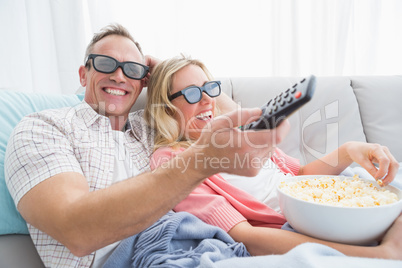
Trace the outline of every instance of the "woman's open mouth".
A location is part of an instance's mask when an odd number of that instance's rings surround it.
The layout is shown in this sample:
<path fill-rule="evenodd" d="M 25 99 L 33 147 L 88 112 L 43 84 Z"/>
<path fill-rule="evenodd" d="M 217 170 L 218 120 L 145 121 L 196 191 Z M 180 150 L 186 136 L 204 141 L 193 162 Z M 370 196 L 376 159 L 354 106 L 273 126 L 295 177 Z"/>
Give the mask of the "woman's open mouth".
<path fill-rule="evenodd" d="M 204 112 L 197 115 L 195 117 L 200 120 L 211 120 L 213 117 L 212 111 L 206 111 L 208 112 Z"/>

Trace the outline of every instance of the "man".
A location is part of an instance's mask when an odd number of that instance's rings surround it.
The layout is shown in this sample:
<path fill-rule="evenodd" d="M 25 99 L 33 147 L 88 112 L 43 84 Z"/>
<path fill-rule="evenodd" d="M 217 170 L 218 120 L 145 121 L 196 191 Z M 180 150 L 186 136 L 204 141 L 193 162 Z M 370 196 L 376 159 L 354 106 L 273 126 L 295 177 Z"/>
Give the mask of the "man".
<path fill-rule="evenodd" d="M 289 127 L 285 124 L 272 131 L 244 133 L 235 128 L 244 124 L 253 117 L 259 117 L 261 109 L 249 109 L 215 120 L 194 146 L 181 155 L 185 161 L 175 163 L 170 169 L 158 169 L 152 173 L 147 172 L 149 165 L 149 157 L 152 151 L 152 133 L 144 124 L 139 113 L 129 116 L 129 112 L 146 82 L 148 67 L 152 70 L 157 61 L 149 57 L 144 57 L 140 47 L 123 27 L 113 24 L 95 35 L 87 49 L 85 66 L 79 68 L 80 84 L 86 88 L 84 102 L 76 107 L 43 112 L 24 118 L 10 139 L 6 159 L 6 175 L 9 188 L 20 212 L 29 225 L 30 234 L 39 253 L 46 266 L 88 267 L 101 265 L 119 241 L 147 228 L 170 210 L 206 178 L 218 172 L 235 172 L 240 175 L 257 175 L 258 168 L 236 170 L 234 164 L 235 155 L 241 158 L 248 154 L 250 160 L 267 155 L 273 146 L 263 146 L 279 142 Z M 230 161 L 224 165 L 199 165 L 200 156 L 207 160 L 225 158 Z M 227 144 L 230 138 L 234 145 L 222 151 L 218 145 Z M 252 145 L 261 145 L 255 150 Z M 212 133 L 219 129 L 219 134 Z M 122 152 L 124 157 L 118 157 Z"/>

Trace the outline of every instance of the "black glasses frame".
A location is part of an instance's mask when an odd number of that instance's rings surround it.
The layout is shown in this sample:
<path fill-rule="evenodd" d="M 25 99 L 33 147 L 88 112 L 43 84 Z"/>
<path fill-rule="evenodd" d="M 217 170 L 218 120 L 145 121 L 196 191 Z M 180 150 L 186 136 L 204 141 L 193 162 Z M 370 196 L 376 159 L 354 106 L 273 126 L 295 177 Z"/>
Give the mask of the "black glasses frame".
<path fill-rule="evenodd" d="M 169 101 L 171 101 L 176 98 L 182 95 L 183 95 L 187 102 L 191 104 L 194 104 L 199 102 L 202 98 L 202 93 L 205 92 L 209 97 L 213 98 L 219 96 L 221 93 L 221 81 L 210 81 L 206 83 L 201 87 L 195 86 L 190 86 L 169 96 Z M 195 88 L 199 89 L 200 93 L 200 96 L 198 100 L 196 101 L 191 101 L 187 98 L 186 93 L 189 89 L 194 88 Z M 205 88 L 207 87 L 205 86 L 212 83 L 216 83 L 218 85 L 219 89 L 219 93 L 216 95 L 210 95 Z"/>
<path fill-rule="evenodd" d="M 96 54 L 89 54 L 86 63 L 86 67 L 87 65 L 89 60 L 92 59 L 92 64 L 95 70 L 101 73 L 105 73 L 107 74 L 115 72 L 119 67 L 121 68 L 125 76 L 126 76 L 131 79 L 140 80 L 144 78 L 148 73 L 149 71 L 149 67 L 145 65 L 136 62 L 128 61 L 124 62 L 120 62 L 112 57 L 106 55 Z M 112 60 L 116 63 L 116 66 L 110 71 L 104 71 L 97 68 L 95 62 L 95 58 L 99 56 L 108 58 Z M 141 76 L 139 77 L 134 77 L 127 74 L 124 68 L 125 64 L 132 64 L 140 66 L 143 68 L 143 72 Z"/>

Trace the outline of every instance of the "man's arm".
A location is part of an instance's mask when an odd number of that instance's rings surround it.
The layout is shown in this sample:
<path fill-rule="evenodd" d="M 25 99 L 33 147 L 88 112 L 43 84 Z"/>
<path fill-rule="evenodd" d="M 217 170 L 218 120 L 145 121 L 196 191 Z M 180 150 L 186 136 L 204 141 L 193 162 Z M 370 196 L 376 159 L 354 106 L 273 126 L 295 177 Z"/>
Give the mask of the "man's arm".
<path fill-rule="evenodd" d="M 243 124 L 252 117 L 260 117 L 261 109 L 250 109 L 231 113 L 230 115 L 218 117 L 206 128 L 198 141 L 188 149 L 179 155 L 184 160 L 172 162 L 169 168 L 158 168 L 151 173 L 147 173 L 117 183 L 105 189 L 90 192 L 86 178 L 82 174 L 71 172 L 61 173 L 43 181 L 25 194 L 18 204 L 18 208 L 26 221 L 54 238 L 68 247 L 72 253 L 78 256 L 83 256 L 107 245 L 135 234 L 145 229 L 166 213 L 182 200 L 207 177 L 219 172 L 227 172 L 247 176 L 255 176 L 261 168 L 253 164 L 257 158 L 264 158 L 269 152 L 273 150 L 272 145 L 280 142 L 288 130 L 287 125 L 283 124 L 275 130 L 243 132 L 235 127 Z"/>
<path fill-rule="evenodd" d="M 169 169 L 152 173 L 146 173 L 113 185 L 105 189 L 89 192 L 88 184 L 84 176 L 78 173 L 62 173 L 52 177 L 39 184 L 23 196 L 18 206 L 20 212 L 26 221 L 48 234 L 66 246 L 75 256 L 85 256 L 98 249 L 142 231 L 166 213 L 189 194 L 202 180 L 190 179 L 191 174 L 186 175 Z"/>

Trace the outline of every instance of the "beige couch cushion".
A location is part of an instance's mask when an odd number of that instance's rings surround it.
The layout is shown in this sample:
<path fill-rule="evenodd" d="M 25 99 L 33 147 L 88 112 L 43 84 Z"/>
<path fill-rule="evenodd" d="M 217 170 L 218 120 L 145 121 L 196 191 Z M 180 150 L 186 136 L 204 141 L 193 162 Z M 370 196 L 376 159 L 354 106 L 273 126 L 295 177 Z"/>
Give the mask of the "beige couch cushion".
<path fill-rule="evenodd" d="M 388 146 L 393 154 L 399 162 L 402 162 L 402 144 L 401 140 L 402 126 L 402 76 L 363 76 L 359 77 L 352 77 L 352 85 L 358 101 L 362 120 L 366 137 L 368 142 L 377 143 Z"/>
<path fill-rule="evenodd" d="M 337 148 L 345 142 L 350 140 L 365 141 L 364 135 L 357 102 L 353 90 L 350 85 L 350 80 L 346 77 L 321 77 L 317 79 L 317 88 L 312 100 L 289 118 L 292 127 L 291 131 L 283 142 L 278 146 L 288 154 L 301 160 L 303 164 L 308 163 L 329 153 Z M 230 84 L 232 88 L 233 99 L 244 107 L 253 107 L 262 105 L 275 95 L 298 82 L 300 78 L 271 77 L 273 78 L 235 78 L 231 79 Z"/>

